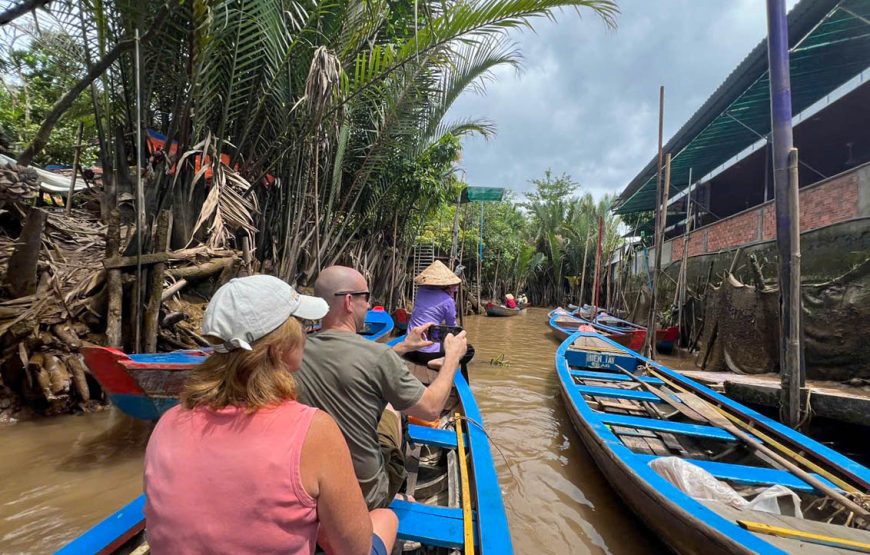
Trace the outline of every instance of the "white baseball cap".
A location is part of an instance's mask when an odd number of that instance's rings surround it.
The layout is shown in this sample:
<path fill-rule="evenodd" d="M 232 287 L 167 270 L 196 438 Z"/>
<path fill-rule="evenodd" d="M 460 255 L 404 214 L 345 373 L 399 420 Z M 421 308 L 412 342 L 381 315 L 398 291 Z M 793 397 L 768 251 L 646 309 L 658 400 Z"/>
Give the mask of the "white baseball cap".
<path fill-rule="evenodd" d="M 323 298 L 298 294 L 289 284 L 276 277 L 267 275 L 255 275 L 231 280 L 217 290 L 209 303 L 204 315 L 202 330 L 205 335 L 215 337 L 225 342 L 214 347 L 216 352 L 224 353 L 237 349 L 252 350 L 251 343 L 267 335 L 293 316 L 303 319 L 316 320 L 323 318 L 330 308 Z"/>

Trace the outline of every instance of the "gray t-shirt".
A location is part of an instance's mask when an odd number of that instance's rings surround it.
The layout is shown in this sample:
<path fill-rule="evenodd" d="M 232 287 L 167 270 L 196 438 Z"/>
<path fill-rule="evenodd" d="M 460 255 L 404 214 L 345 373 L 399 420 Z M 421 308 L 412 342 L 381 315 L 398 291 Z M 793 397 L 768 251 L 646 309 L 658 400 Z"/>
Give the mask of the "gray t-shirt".
<path fill-rule="evenodd" d="M 387 495 L 389 482 L 382 453 L 379 446 L 377 427 L 387 402 L 400 411 L 415 405 L 423 395 L 425 387 L 408 369 L 397 354 L 387 345 L 366 340 L 362 336 L 345 331 L 327 330 L 315 334 L 306 340 L 301 368 L 294 375 L 298 385 L 298 401 L 325 411 L 335 419 L 347 442 L 357 477 L 368 505 L 373 506 Z"/>

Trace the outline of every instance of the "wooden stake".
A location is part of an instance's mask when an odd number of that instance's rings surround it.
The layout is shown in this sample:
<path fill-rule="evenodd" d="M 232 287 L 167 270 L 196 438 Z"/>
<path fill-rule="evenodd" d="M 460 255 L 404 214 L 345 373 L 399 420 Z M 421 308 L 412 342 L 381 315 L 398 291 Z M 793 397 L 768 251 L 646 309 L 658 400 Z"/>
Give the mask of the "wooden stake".
<path fill-rule="evenodd" d="M 594 275 L 592 297 L 593 309 L 591 317 L 593 322 L 595 320 L 599 304 L 600 270 L 602 253 L 603 227 L 603 216 L 599 216 L 598 221 L 598 232 L 596 252 L 595 271 Z"/>
<path fill-rule="evenodd" d="M 660 214 L 662 183 L 663 149 L 663 123 L 664 101 L 664 86 L 660 86 L 659 113 L 658 140 L 658 154 L 656 184 L 656 199 L 654 215 L 654 244 L 658 252 L 660 252 L 658 241 L 658 230 L 660 226 Z M 657 279 L 653 274 L 651 286 L 651 297 L 647 323 L 647 333 L 645 339 L 643 350 L 643 354 L 654 360 L 655 356 L 655 315 Z"/>
<path fill-rule="evenodd" d="M 106 319 L 107 324 L 106 331 L 107 346 L 118 348 L 122 346 L 122 314 L 123 288 L 120 269 L 108 269 L 107 274 L 108 304 Z M 120 213 L 117 207 L 110 209 L 106 243 L 106 258 L 118 257 L 120 245 Z"/>
<path fill-rule="evenodd" d="M 581 309 L 583 305 L 583 301 L 585 290 L 585 278 L 587 263 L 587 259 L 589 244 L 591 237 L 591 226 L 587 228 L 587 234 L 586 241 L 584 247 L 584 253 L 582 269 L 581 273 L 580 296 L 578 300 L 578 305 Z"/>
<path fill-rule="evenodd" d="M 75 189 L 75 186 L 77 178 L 82 143 L 84 122 L 80 121 L 74 155 L 73 171 L 70 182 L 64 213 L 69 216 L 72 208 L 72 200 Z"/>
<path fill-rule="evenodd" d="M 671 154 L 669 153 L 666 160 L 664 181 L 660 205 L 657 208 L 655 243 L 655 260 L 653 272 L 653 289 L 645 345 L 648 350 L 648 358 L 655 359 L 655 334 L 658 327 L 657 300 L 657 291 L 661 275 L 662 254 L 667 216 L 667 209 L 671 172 Z"/>
<path fill-rule="evenodd" d="M 159 327 L 159 313 L 162 302 L 163 286 L 165 263 L 155 263 L 151 270 L 150 277 L 150 285 L 148 301 L 145 311 L 144 324 L 144 350 L 147 354 L 156 352 Z M 171 219 L 171 212 L 163 209 L 157 217 L 156 240 L 152 250 L 155 252 L 164 251 L 168 248 L 168 239 L 170 235 Z"/>
<path fill-rule="evenodd" d="M 35 208 L 31 208 L 27 215 L 20 235 L 8 263 L 6 278 L 9 292 L 14 299 L 36 293 L 38 281 L 37 270 L 40 248 L 42 243 L 42 235 L 48 215 L 45 211 Z"/>

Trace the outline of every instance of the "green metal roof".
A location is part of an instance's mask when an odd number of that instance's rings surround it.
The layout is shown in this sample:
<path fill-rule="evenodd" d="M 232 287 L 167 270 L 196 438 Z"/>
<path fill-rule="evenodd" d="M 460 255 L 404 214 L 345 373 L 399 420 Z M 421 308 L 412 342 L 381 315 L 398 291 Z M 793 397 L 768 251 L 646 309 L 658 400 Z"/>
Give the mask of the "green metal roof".
<path fill-rule="evenodd" d="M 688 186 L 690 167 L 696 179 L 707 174 L 770 132 L 769 81 L 767 67 L 767 47 L 766 39 L 758 45 L 704 104 L 664 147 L 664 153 L 672 153 L 670 196 L 677 194 Z M 789 14 L 790 69 L 793 113 L 798 114 L 868 68 L 870 64 L 870 0 L 801 0 Z M 653 210 L 655 204 L 657 156 L 629 184 L 616 201 L 615 212 L 623 214 Z"/>

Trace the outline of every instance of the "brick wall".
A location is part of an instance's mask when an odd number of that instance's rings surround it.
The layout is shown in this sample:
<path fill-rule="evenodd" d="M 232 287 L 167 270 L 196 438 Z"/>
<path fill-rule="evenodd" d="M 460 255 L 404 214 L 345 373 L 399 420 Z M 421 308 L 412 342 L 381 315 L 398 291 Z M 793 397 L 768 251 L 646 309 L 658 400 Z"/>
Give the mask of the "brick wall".
<path fill-rule="evenodd" d="M 864 166 L 800 190 L 800 227 L 803 232 L 856 218 L 862 215 L 861 199 L 870 193 L 870 166 Z M 774 205 L 771 201 L 694 231 L 689 235 L 688 257 L 730 249 L 761 240 L 774 240 L 776 235 Z M 681 260 L 683 254 L 683 236 L 671 239 L 671 261 Z"/>

